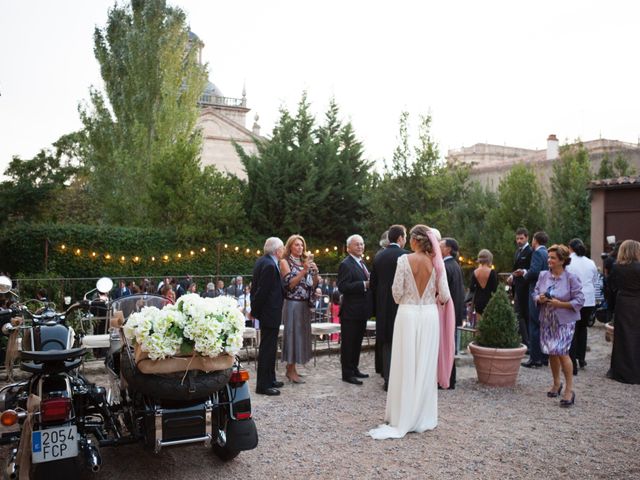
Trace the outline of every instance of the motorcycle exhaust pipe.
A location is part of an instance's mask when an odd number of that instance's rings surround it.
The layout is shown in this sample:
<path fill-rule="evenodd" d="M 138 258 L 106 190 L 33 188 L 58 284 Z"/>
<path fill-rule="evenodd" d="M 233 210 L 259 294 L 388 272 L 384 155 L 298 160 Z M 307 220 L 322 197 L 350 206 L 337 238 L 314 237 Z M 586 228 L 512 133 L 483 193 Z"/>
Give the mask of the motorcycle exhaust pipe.
<path fill-rule="evenodd" d="M 87 467 L 94 473 L 96 473 L 100 471 L 102 461 L 101 456 L 98 450 L 95 446 L 91 445 L 87 445 L 84 449 L 84 454 Z"/>
<path fill-rule="evenodd" d="M 5 478 L 12 480 L 16 480 L 18 477 L 18 471 L 17 466 L 15 461 L 16 459 L 17 450 L 13 448 L 9 461 L 5 470 Z"/>
<path fill-rule="evenodd" d="M 7 466 L 5 471 L 6 477 L 7 478 L 11 480 L 17 480 L 18 476 L 16 463 L 14 461 L 10 462 L 9 462 Z"/>

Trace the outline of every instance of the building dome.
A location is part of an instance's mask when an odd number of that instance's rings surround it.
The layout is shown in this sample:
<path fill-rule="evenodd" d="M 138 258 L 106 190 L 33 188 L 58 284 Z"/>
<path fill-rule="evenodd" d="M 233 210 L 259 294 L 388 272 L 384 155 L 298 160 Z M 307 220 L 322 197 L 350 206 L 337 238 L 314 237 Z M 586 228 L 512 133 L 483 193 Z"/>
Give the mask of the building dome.
<path fill-rule="evenodd" d="M 212 82 L 208 81 L 203 92 L 203 95 L 213 96 L 217 97 L 221 97 L 225 96 L 223 94 L 217 86 L 212 83 Z"/>

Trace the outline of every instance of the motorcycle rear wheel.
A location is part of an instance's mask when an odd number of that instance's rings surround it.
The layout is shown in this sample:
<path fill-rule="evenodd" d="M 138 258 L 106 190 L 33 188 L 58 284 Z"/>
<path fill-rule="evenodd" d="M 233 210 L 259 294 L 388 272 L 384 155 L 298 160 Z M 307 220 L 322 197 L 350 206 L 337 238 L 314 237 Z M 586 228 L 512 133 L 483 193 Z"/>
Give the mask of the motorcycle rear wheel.
<path fill-rule="evenodd" d="M 69 480 L 82 478 L 81 462 L 79 457 L 78 457 L 51 462 L 47 462 L 33 465 L 30 478 L 34 480 Z"/>
<path fill-rule="evenodd" d="M 230 449 L 226 441 L 226 438 L 228 421 L 225 421 L 225 426 L 222 432 L 221 438 L 213 439 L 212 444 L 212 451 L 221 461 L 226 462 L 232 460 L 238 456 L 241 450 Z"/>

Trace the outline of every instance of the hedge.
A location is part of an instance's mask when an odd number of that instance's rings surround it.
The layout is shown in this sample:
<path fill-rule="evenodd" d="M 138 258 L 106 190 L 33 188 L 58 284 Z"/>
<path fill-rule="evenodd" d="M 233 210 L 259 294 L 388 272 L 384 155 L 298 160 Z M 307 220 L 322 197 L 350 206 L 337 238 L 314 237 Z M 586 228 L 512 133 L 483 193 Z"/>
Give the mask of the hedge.
<path fill-rule="evenodd" d="M 102 276 L 120 277 L 125 276 L 183 276 L 187 274 L 200 275 L 250 275 L 258 255 L 257 251 L 263 247 L 264 238 L 239 239 L 207 238 L 183 238 L 175 230 L 67 224 L 39 224 L 17 223 L 0 229 L 0 270 L 16 277 L 35 277 L 94 278 Z M 309 249 L 321 251 L 315 257 L 321 272 L 335 273 L 344 254 L 343 248 L 322 244 L 315 245 L 309 240 Z"/>

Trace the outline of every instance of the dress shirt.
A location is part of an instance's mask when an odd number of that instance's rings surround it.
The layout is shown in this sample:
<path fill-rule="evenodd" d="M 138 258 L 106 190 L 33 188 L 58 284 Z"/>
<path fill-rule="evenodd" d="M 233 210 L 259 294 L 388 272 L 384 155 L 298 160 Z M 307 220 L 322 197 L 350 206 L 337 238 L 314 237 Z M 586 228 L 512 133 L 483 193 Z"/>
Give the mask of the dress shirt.
<path fill-rule="evenodd" d="M 582 291 L 585 298 L 584 306 L 588 307 L 595 306 L 595 284 L 598 279 L 598 273 L 596 265 L 592 260 L 585 256 L 579 256 L 574 252 L 570 254 L 571 261 L 569 265 L 567 265 L 566 270 L 576 275 L 581 280 L 582 286 Z"/>

